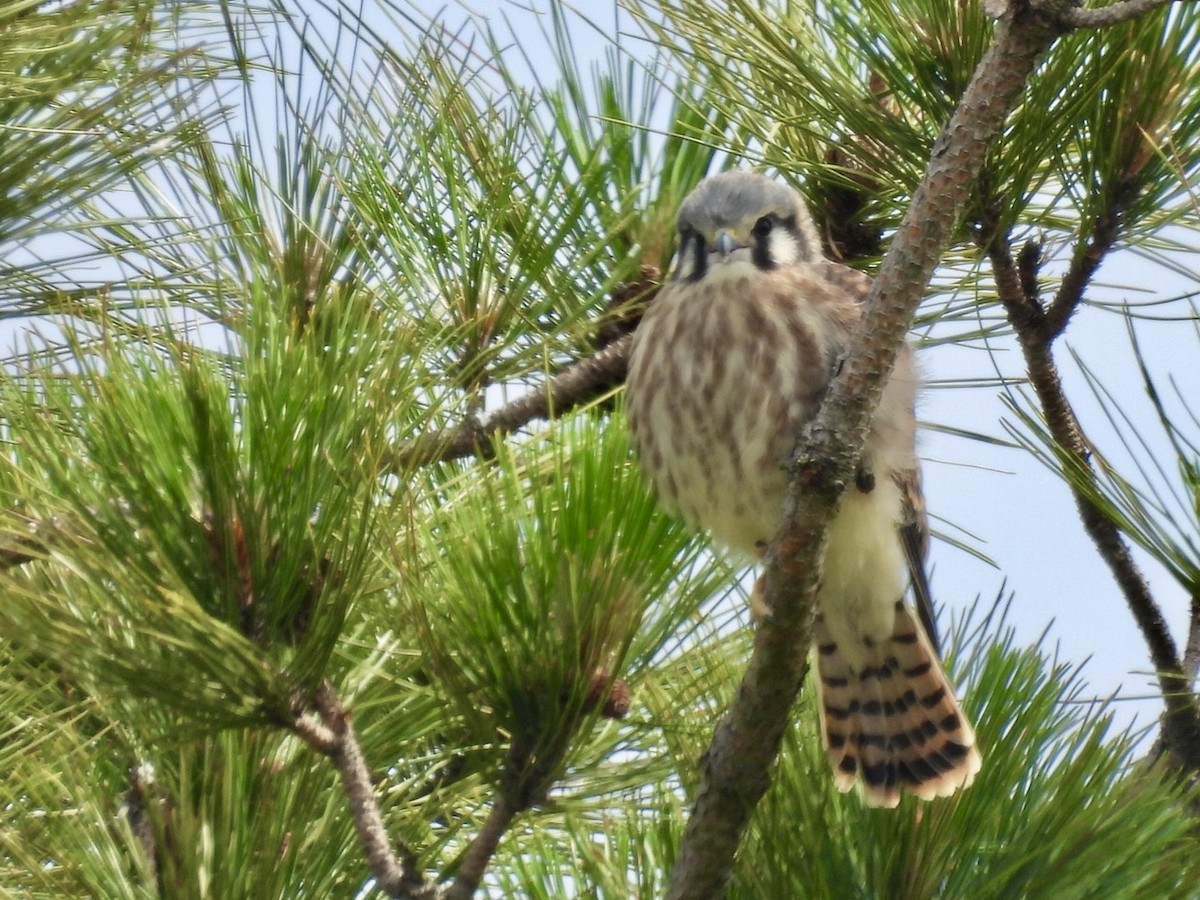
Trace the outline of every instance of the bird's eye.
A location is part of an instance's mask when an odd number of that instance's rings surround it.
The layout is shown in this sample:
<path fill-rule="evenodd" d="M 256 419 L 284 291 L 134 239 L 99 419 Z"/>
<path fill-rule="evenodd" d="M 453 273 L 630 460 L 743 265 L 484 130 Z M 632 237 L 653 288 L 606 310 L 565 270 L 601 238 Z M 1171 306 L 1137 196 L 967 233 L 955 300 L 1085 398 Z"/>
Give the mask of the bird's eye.
<path fill-rule="evenodd" d="M 773 227 L 773 222 L 770 216 L 764 216 L 759 218 L 753 227 L 752 232 L 753 236 L 760 239 L 769 235 Z"/>

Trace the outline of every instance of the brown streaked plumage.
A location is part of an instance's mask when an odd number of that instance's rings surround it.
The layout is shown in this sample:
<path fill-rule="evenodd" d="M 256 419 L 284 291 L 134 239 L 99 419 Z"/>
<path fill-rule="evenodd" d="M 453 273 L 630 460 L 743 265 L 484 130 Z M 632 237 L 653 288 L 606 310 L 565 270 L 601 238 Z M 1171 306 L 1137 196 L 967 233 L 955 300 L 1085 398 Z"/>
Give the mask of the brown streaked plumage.
<path fill-rule="evenodd" d="M 802 424 L 815 414 L 836 363 L 857 328 L 869 278 L 823 257 L 816 231 L 800 197 L 788 187 L 755 174 L 732 171 L 704 181 L 681 205 L 678 220 L 681 242 L 677 269 L 647 311 L 634 337 L 627 384 L 627 410 L 640 460 L 662 503 L 733 550 L 752 556 L 776 535 L 786 487 L 785 463 Z M 906 345 L 888 382 L 864 450 L 858 483 L 845 493 L 830 531 L 819 594 L 815 636 L 822 729 L 837 788 L 847 790 L 859 781 L 870 805 L 895 806 L 904 792 L 926 799 L 948 795 L 970 784 L 981 764 L 972 731 L 939 664 L 923 564 L 928 538 L 915 446 L 914 402 L 916 386 L 911 350 Z M 902 600 L 909 569 L 921 616 L 914 617 Z"/>

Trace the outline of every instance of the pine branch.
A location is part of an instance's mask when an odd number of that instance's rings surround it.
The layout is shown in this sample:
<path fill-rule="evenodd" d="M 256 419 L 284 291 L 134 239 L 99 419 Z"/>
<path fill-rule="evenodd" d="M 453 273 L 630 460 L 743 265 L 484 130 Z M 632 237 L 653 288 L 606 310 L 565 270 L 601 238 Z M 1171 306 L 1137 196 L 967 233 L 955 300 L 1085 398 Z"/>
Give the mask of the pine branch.
<path fill-rule="evenodd" d="M 475 893 L 504 833 L 515 817 L 517 811 L 501 792 L 497 797 L 482 828 L 469 845 L 454 882 L 443 894 L 444 900 L 469 900 Z"/>
<path fill-rule="evenodd" d="M 1183 664 L 1183 672 L 1192 688 L 1196 688 L 1195 681 L 1196 677 L 1200 670 L 1200 590 L 1192 594 L 1190 601 L 1189 629 L 1185 649 Z"/>
<path fill-rule="evenodd" d="M 1075 257 L 1063 278 L 1053 301 L 1045 311 L 1039 326 L 1040 341 L 1048 347 L 1065 329 L 1071 317 L 1083 300 L 1085 290 L 1103 260 L 1113 249 L 1121 233 L 1121 223 L 1125 211 L 1137 196 L 1136 186 L 1129 181 L 1119 184 L 1112 200 L 1095 220 L 1086 245 Z M 1041 311 L 1040 303 L 1024 304 L 1035 311 Z"/>
<path fill-rule="evenodd" d="M 162 796 L 155 796 L 156 790 L 153 783 L 152 768 L 135 762 L 129 768 L 128 776 L 129 784 L 122 806 L 130 831 L 141 848 L 149 882 L 154 884 L 157 895 L 161 897 L 168 896 L 159 859 L 160 849 L 158 839 L 147 808 L 154 804 L 169 815 L 170 802 Z"/>
<path fill-rule="evenodd" d="M 1177 0 L 1126 0 L 1104 7 L 1095 8 L 1069 7 L 1057 13 L 1058 21 L 1065 27 L 1070 29 L 1097 28 L 1107 27 L 1133 20 L 1176 1 Z"/>
<path fill-rule="evenodd" d="M 315 717 L 308 713 L 298 716 L 292 728 L 311 747 L 332 760 L 342 780 L 361 845 L 378 888 L 389 896 L 401 900 L 433 900 L 437 895 L 436 888 L 419 874 L 416 856 L 406 844 L 398 841 L 394 851 L 374 796 L 374 785 L 348 712 L 339 701 L 331 684 L 325 681 L 314 696 Z"/>
<path fill-rule="evenodd" d="M 702 898 L 723 896 L 737 849 L 753 808 L 768 786 L 770 772 L 808 663 L 803 648 L 811 644 L 813 606 L 826 532 L 844 485 L 850 482 L 884 383 L 925 288 L 958 221 L 991 143 L 1001 132 L 1034 67 L 1061 31 L 1053 19 L 1016 3 L 998 24 L 993 41 L 949 123 L 936 143 L 927 171 L 874 283 L 860 334 L 814 420 L 805 429 L 793 465 L 781 531 L 766 556 L 764 600 L 774 615 L 759 628 L 750 665 L 737 694 L 702 761 L 701 782 L 670 881 L 668 898 Z"/>
<path fill-rule="evenodd" d="M 1107 246 L 1099 256 L 1089 251 L 1076 257 L 1064 278 L 1052 308 L 1066 311 L 1057 325 L 1049 321 L 1036 297 L 1029 294 L 1004 236 L 993 236 L 988 248 L 1000 297 L 1016 333 L 1024 355 L 1028 377 L 1040 404 L 1049 430 L 1059 448 L 1071 458 L 1075 475 L 1088 481 L 1086 486 L 1074 478 L 1068 480 L 1082 523 L 1121 590 L 1147 644 L 1168 713 L 1164 722 L 1164 742 L 1176 759 L 1193 771 L 1200 771 L 1200 719 L 1185 668 L 1161 610 L 1119 530 L 1092 497 L 1096 495 L 1094 470 L 1091 464 L 1087 440 L 1062 385 L 1050 346 L 1072 310 L 1078 306 L 1092 274 L 1117 238 L 1112 226 L 1117 214 L 1100 216 L 1088 248 Z M 1029 254 L 1022 253 L 1024 268 L 1029 265 Z"/>
<path fill-rule="evenodd" d="M 549 773 L 555 771 L 570 742 L 560 742 L 558 750 L 534 761 L 531 738 L 514 735 L 506 758 L 504 774 L 494 803 L 482 828 L 469 845 L 452 885 L 443 892 L 443 900 L 469 900 L 478 888 L 503 836 L 518 814 L 543 800 L 549 785 Z"/>
<path fill-rule="evenodd" d="M 471 420 L 444 431 L 426 433 L 399 448 L 391 461 L 391 468 L 398 471 L 439 461 L 447 461 L 480 454 L 492 435 L 505 436 L 537 419 L 552 419 L 590 401 L 624 381 L 632 336 L 626 335 L 590 356 L 574 362 L 544 385 L 534 389 L 478 420 Z"/>
<path fill-rule="evenodd" d="M 624 381 L 632 337 L 629 332 L 591 355 L 574 362 L 548 381 L 478 420 L 472 419 L 452 428 L 424 434 L 400 447 L 392 457 L 389 467 L 393 471 L 417 467 L 437 461 L 446 461 L 487 454 L 487 443 L 492 436 L 505 436 L 536 420 L 556 418 L 599 397 Z M 52 530 L 40 525 L 33 535 L 14 533 L 0 535 L 0 572 L 43 558 L 52 543 Z"/>

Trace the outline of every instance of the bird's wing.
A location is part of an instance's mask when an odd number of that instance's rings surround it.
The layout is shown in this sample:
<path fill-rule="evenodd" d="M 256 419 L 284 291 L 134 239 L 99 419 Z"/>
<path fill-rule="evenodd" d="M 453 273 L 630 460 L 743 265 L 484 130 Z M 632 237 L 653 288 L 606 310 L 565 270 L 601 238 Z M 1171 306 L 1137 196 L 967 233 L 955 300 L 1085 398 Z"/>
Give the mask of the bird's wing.
<path fill-rule="evenodd" d="M 865 300 L 871 288 L 873 281 L 869 276 L 862 272 L 840 263 L 830 260 L 822 260 L 820 264 L 823 277 L 857 300 L 860 306 Z"/>
<path fill-rule="evenodd" d="M 903 501 L 903 516 L 899 531 L 919 618 L 934 650 L 940 655 L 940 645 L 930 587 L 927 578 L 925 566 L 930 540 L 929 527 L 919 469 L 913 469 L 895 474 L 895 479 L 901 490 Z"/>

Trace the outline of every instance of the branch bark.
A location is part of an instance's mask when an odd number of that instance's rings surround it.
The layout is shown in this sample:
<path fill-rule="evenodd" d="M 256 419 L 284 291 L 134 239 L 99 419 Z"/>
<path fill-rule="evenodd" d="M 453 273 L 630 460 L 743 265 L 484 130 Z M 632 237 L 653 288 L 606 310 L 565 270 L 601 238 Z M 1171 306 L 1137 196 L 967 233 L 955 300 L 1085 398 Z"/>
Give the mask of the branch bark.
<path fill-rule="evenodd" d="M 1076 255 L 1063 278 L 1053 301 L 1043 312 L 1040 303 L 1025 290 L 1021 294 L 1030 300 L 1025 305 L 1039 321 L 1037 335 L 1031 335 L 1048 348 L 1064 330 L 1083 299 L 1084 292 L 1103 260 L 1114 247 L 1120 236 L 1122 219 L 1127 207 L 1137 196 L 1136 186 L 1124 181 L 1116 191 L 1113 200 L 1093 224 L 1087 243 Z"/>
<path fill-rule="evenodd" d="M 378 888 L 389 896 L 401 900 L 433 900 L 437 895 L 436 887 L 420 875 L 415 854 L 401 841 L 393 851 L 374 793 L 374 785 L 348 712 L 339 701 L 331 684 L 324 682 L 314 696 L 315 718 L 309 713 L 298 716 L 293 730 L 314 749 L 331 759 L 341 778 L 361 845 Z"/>
<path fill-rule="evenodd" d="M 1200 668 L 1200 590 L 1192 594 L 1190 601 L 1189 629 L 1185 649 L 1183 663 L 1183 671 L 1188 680 L 1190 688 L 1195 692 L 1196 686 L 1195 682 Z"/>
<path fill-rule="evenodd" d="M 550 419 L 593 399 L 624 381 L 632 335 L 625 335 L 594 354 L 573 363 L 547 382 L 478 420 L 472 420 L 443 431 L 425 433 L 399 448 L 391 462 L 392 470 L 404 470 L 433 462 L 458 459 L 483 453 L 490 438 L 496 435 L 505 436 L 537 419 Z"/>
<path fill-rule="evenodd" d="M 486 869 L 499 845 L 501 839 L 516 815 L 517 810 L 501 791 L 497 797 L 481 830 L 470 843 L 453 883 L 443 894 L 444 900 L 470 900 L 481 882 Z"/>
<path fill-rule="evenodd" d="M 753 656 L 737 694 L 702 761 L 701 781 L 668 889 L 670 899 L 722 897 L 731 874 L 735 853 L 754 807 L 769 784 L 769 768 L 775 759 L 808 663 L 806 651 L 811 642 L 813 605 L 826 531 L 844 486 L 850 482 L 882 388 L 923 292 L 958 221 L 988 149 L 1001 130 L 1036 63 L 1062 30 L 1053 17 L 1016 2 L 998 24 L 994 38 L 953 116 L 936 143 L 926 174 L 884 261 L 869 298 L 862 331 L 815 418 L 805 430 L 793 464 L 781 530 L 766 557 L 764 599 L 774 616 L 756 632 Z"/>
<path fill-rule="evenodd" d="M 506 757 L 503 775 L 493 805 L 485 822 L 466 850 L 453 883 L 443 894 L 444 900 L 469 900 L 478 888 L 502 838 L 518 814 L 543 801 L 550 784 L 549 774 L 556 769 L 570 743 L 569 739 L 557 742 L 557 750 L 535 761 L 533 750 L 536 740 L 532 734 L 514 734 Z M 569 730 L 573 734 L 577 730 L 573 725 Z"/>
<path fill-rule="evenodd" d="M 1058 15 L 1058 20 L 1066 27 L 1072 29 L 1108 27 L 1133 20 L 1176 1 L 1174 0 L 1126 0 L 1107 6 L 1094 8 L 1072 7 L 1062 10 Z"/>

